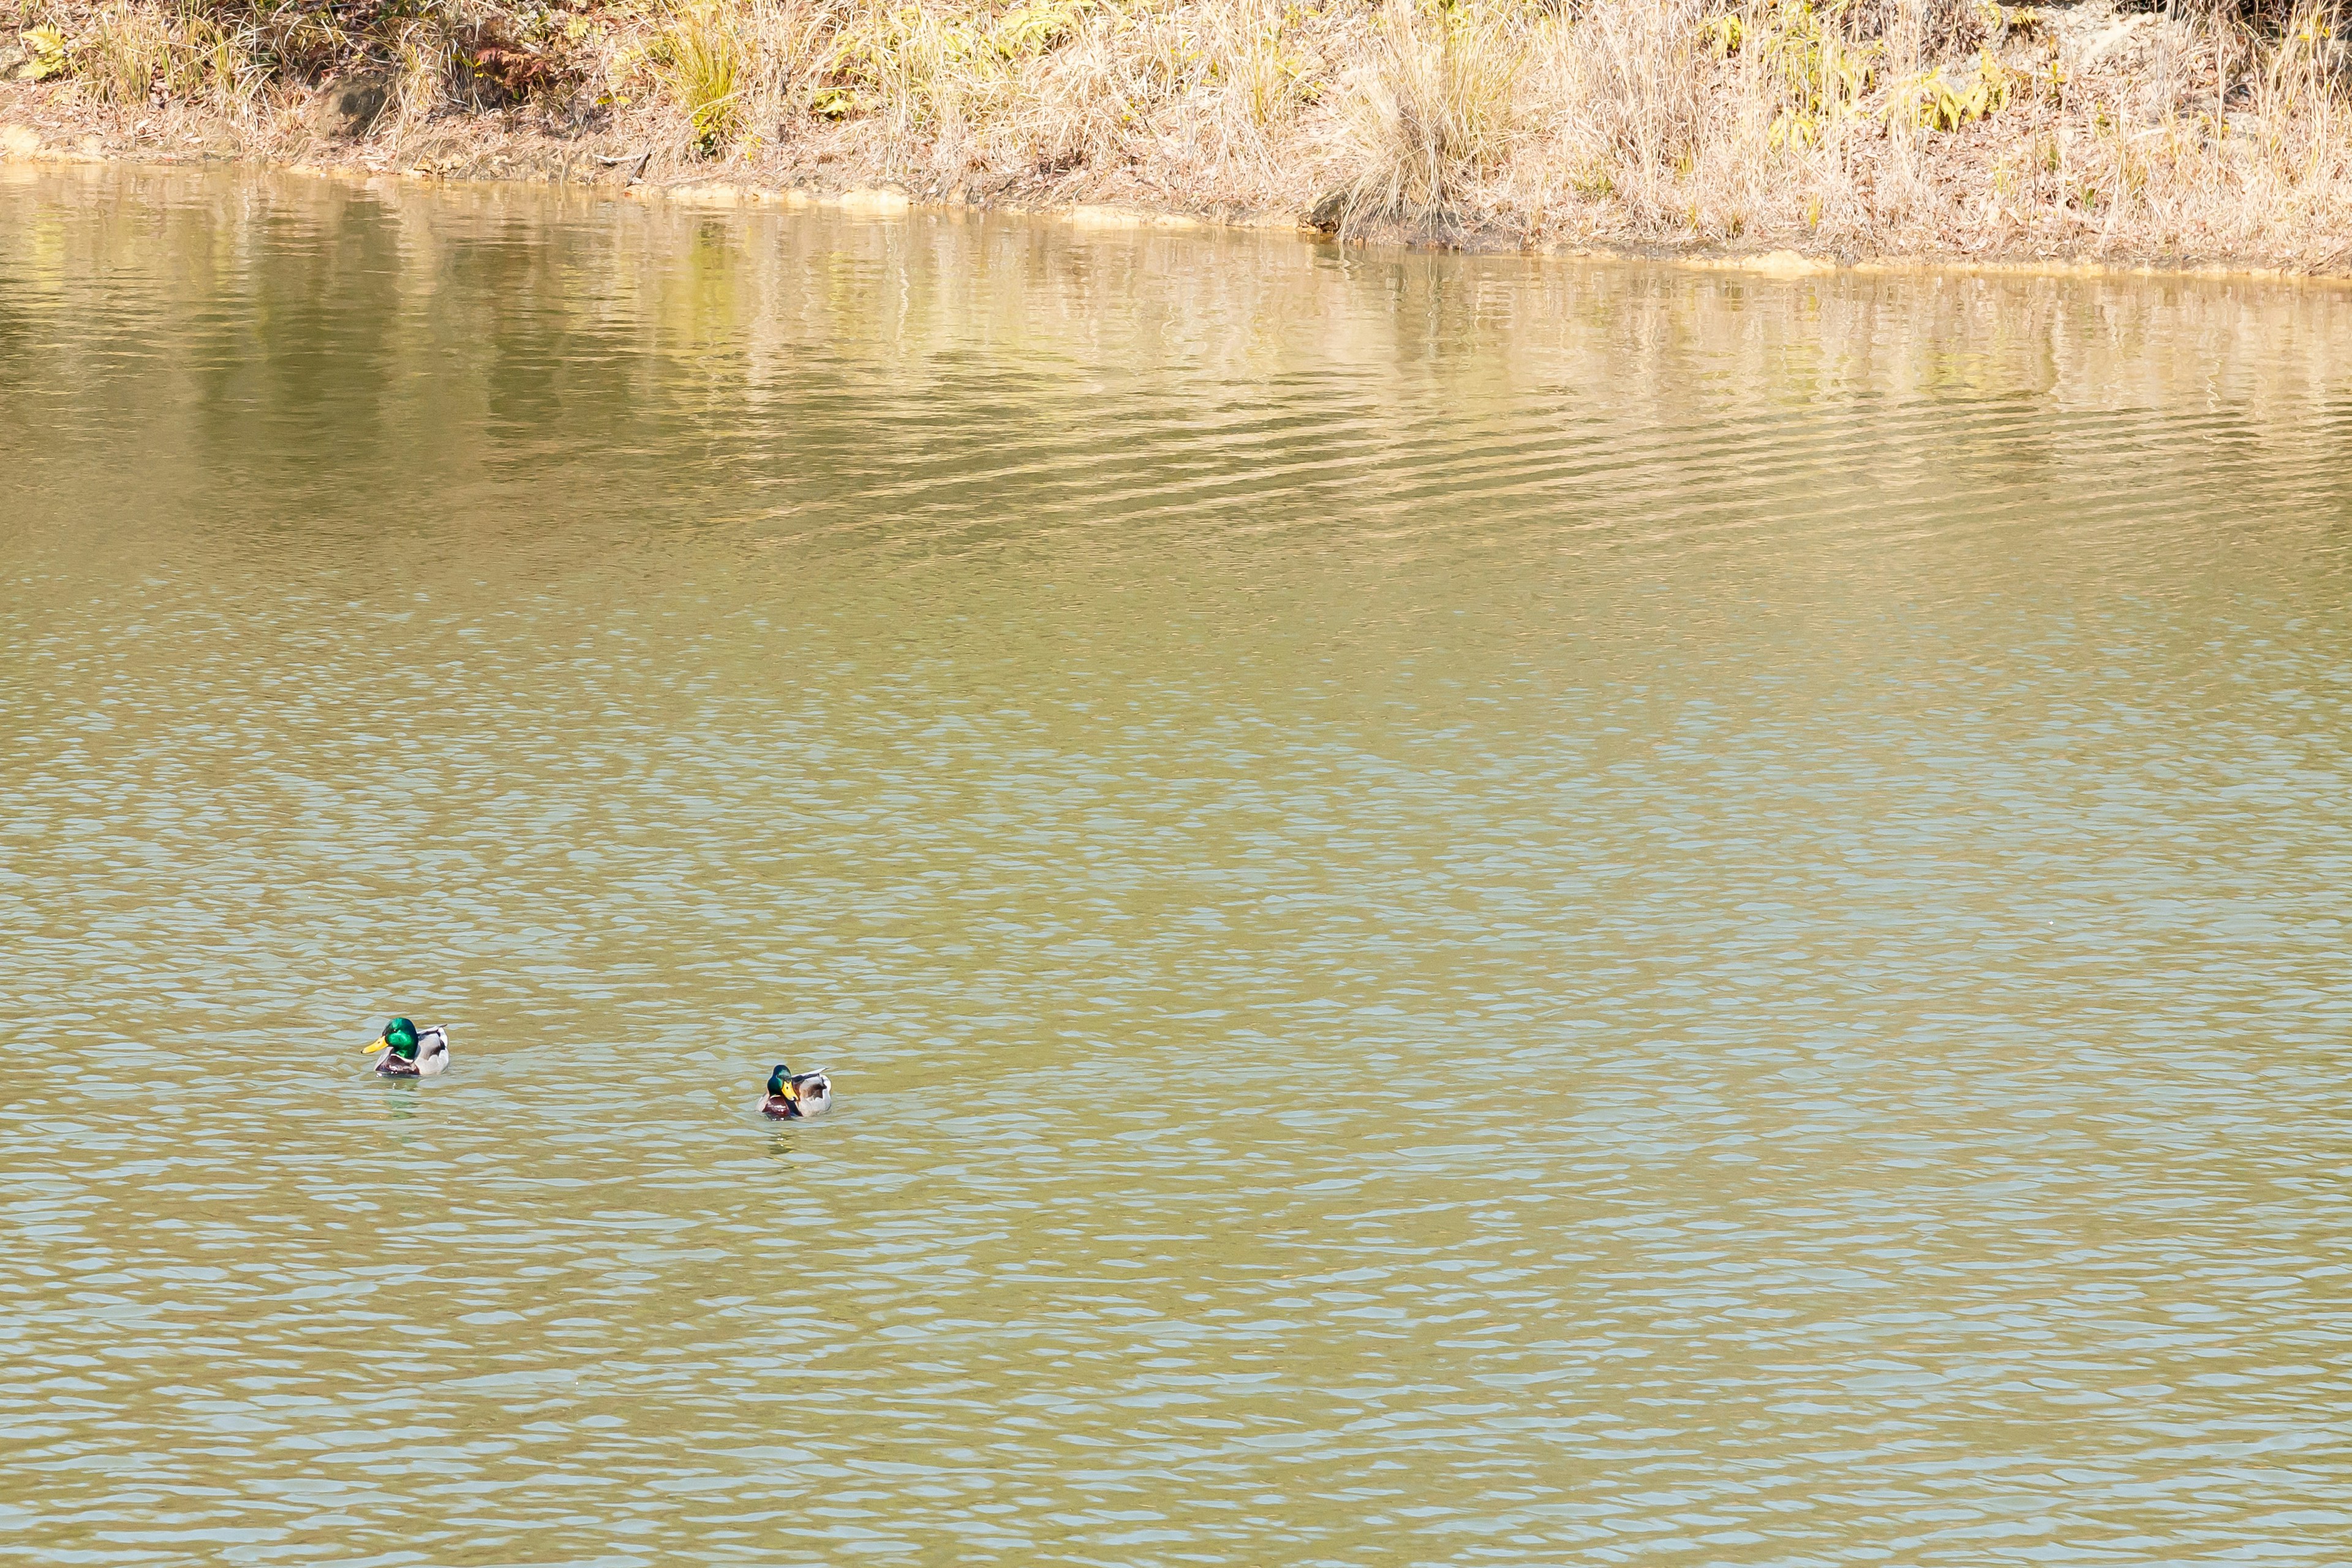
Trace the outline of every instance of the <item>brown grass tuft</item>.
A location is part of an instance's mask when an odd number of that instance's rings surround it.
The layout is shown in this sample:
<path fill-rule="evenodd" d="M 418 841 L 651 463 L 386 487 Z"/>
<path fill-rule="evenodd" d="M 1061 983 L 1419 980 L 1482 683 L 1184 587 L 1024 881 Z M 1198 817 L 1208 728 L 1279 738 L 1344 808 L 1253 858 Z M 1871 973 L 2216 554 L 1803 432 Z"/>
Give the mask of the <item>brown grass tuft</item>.
<path fill-rule="evenodd" d="M 1370 64 L 1358 73 L 1351 104 L 1360 169 L 1325 209 L 1342 237 L 1369 220 L 1391 220 L 1419 230 L 1458 226 L 1479 181 L 1503 156 L 1517 106 L 1515 89 L 1526 56 L 1525 34 L 1506 19 L 1456 10 L 1424 18 L 1408 0 L 1385 0 Z"/>
<path fill-rule="evenodd" d="M 119 3 L 105 5 L 88 17 L 69 52 L 70 68 L 86 91 L 104 103 L 147 108 L 200 100 L 226 109 L 246 105 L 267 76 L 266 68 L 252 58 L 249 43 L 202 12 Z"/>

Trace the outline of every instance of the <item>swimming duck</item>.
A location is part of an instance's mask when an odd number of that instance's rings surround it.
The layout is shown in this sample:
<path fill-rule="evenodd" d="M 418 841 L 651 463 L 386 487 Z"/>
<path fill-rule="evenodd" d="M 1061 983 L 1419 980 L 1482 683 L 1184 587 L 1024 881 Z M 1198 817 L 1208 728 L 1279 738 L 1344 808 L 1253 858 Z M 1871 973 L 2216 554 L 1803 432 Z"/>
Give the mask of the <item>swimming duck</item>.
<path fill-rule="evenodd" d="M 822 1071 L 793 1075 L 786 1065 L 780 1063 L 773 1067 L 761 1108 L 765 1116 L 779 1119 L 804 1119 L 824 1114 L 831 1107 L 830 1081 Z"/>
<path fill-rule="evenodd" d="M 385 1051 L 373 1068 L 379 1075 L 402 1078 L 436 1076 L 446 1069 L 450 1059 L 448 1033 L 446 1027 L 436 1026 L 420 1031 L 410 1019 L 395 1016 L 385 1026 L 379 1037 L 365 1048 L 370 1052 Z"/>

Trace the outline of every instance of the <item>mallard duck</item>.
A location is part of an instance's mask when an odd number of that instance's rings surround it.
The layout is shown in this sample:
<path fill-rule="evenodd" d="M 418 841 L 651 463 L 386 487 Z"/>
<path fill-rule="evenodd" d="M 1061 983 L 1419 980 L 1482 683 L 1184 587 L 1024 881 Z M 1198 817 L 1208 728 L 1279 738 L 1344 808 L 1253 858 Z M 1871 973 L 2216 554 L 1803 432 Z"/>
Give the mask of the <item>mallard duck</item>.
<path fill-rule="evenodd" d="M 832 1100 L 829 1080 L 822 1071 L 793 1075 L 785 1064 L 779 1063 L 773 1068 L 760 1108 L 766 1116 L 778 1119 L 803 1119 L 824 1114 L 830 1108 Z"/>
<path fill-rule="evenodd" d="M 380 1075 L 403 1078 L 436 1076 L 446 1070 L 450 1061 L 449 1037 L 446 1027 L 436 1026 L 420 1031 L 411 1020 L 395 1016 L 366 1048 L 368 1052 L 385 1051 L 373 1068 Z"/>

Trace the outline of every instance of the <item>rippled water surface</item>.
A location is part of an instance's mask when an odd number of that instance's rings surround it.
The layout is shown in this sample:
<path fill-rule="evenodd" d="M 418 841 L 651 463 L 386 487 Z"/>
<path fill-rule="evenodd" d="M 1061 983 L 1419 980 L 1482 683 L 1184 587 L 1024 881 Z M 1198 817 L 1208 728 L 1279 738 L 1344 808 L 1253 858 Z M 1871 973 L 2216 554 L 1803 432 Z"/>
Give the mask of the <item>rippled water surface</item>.
<path fill-rule="evenodd" d="M 1870 276 L 1789 280 L 1637 268 L 1334 252 L 1280 237 L 1092 233 L 966 215 L 882 221 L 545 195 L 17 166 L 0 192 L 0 1558 L 52 1563 L 2341 1563 L 2352 1555 L 2352 295 L 2248 283 Z M 358 1047 L 389 1011 L 454 1029 L 456 1068 L 421 1087 L 373 1079 Z M 836 1113 L 780 1129 L 751 1110 L 768 1065 L 832 1068 Z"/>

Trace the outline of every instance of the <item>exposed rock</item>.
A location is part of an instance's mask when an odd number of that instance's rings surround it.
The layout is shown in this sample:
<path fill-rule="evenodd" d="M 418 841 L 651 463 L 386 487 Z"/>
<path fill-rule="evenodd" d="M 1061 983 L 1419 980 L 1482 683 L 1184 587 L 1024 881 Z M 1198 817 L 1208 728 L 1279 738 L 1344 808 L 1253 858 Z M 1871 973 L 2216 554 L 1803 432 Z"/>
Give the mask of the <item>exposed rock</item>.
<path fill-rule="evenodd" d="M 11 80 L 29 77 L 32 68 L 30 53 L 22 44 L 12 38 L 0 38 L 0 80 Z"/>
<path fill-rule="evenodd" d="M 391 101 L 394 84 L 393 77 L 385 73 L 362 72 L 341 78 L 322 89 L 313 111 L 312 131 L 326 139 L 354 139 L 363 136 L 374 125 Z"/>
<path fill-rule="evenodd" d="M 1352 187 L 1342 184 L 1326 193 L 1302 221 L 1302 226 L 1322 233 L 1336 233 L 1349 218 L 1354 203 Z"/>
<path fill-rule="evenodd" d="M 845 212 L 865 216 L 895 216 L 909 211 L 911 201 L 905 192 L 887 187 L 868 187 L 845 191 L 838 197 L 838 205 Z"/>

